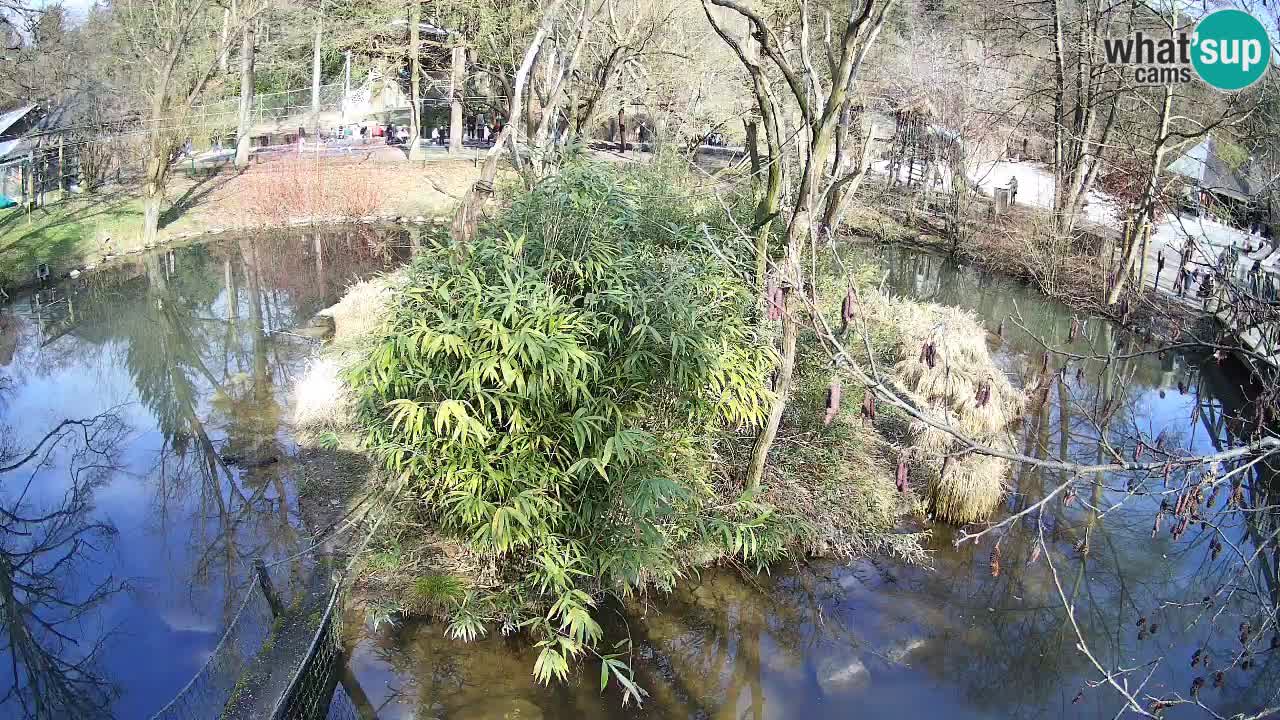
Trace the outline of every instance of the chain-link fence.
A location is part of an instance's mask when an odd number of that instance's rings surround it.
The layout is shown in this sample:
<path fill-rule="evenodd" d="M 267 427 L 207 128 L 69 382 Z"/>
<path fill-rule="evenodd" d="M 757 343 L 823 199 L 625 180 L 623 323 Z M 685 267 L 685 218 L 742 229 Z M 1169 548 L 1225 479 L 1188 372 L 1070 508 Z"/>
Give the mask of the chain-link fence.
<path fill-rule="evenodd" d="M 229 699 L 233 696 L 247 669 L 260 652 L 272 629 L 274 618 L 268 602 L 255 584 L 248 584 L 245 589 L 229 625 L 206 663 L 188 683 L 160 710 L 151 716 L 151 720 L 186 720 L 218 717 Z"/>
<path fill-rule="evenodd" d="M 376 720 L 376 714 L 346 665 L 343 643 L 344 592 L 354 564 L 393 506 L 403 484 L 384 502 L 381 488 L 354 505 L 342 520 L 331 525 L 313 545 L 268 564 L 257 559 L 248 575 L 250 582 L 228 627 L 207 663 L 171 702 L 154 715 L 150 720 L 237 719 L 306 720 Z M 368 526 L 359 545 L 350 554 L 337 550 L 336 537 L 361 526 L 363 505 L 381 508 L 378 519 Z"/>
<path fill-rule="evenodd" d="M 205 665 L 151 720 L 227 720 L 273 718 L 319 720 L 324 717 L 343 663 L 341 653 L 341 611 L 342 583 L 328 573 L 328 563 L 308 557 L 294 557 L 268 565 L 256 562 L 231 620 Z"/>
<path fill-rule="evenodd" d="M 342 588 L 339 584 L 333 589 L 311 643 L 284 692 L 280 696 L 271 713 L 272 720 L 319 720 L 328 717 L 331 703 L 344 660 L 341 640 L 342 624 Z"/>
<path fill-rule="evenodd" d="M 311 112 L 313 108 L 312 87 L 279 92 L 255 94 L 251 110 L 251 126 L 271 120 L 277 120 L 291 116 Z M 192 125 L 216 128 L 220 127 L 233 128 L 238 124 L 239 98 L 232 98 L 198 106 L 192 110 Z M 319 110 L 323 112 L 340 109 L 343 103 L 344 93 L 343 85 L 335 83 L 320 86 Z"/>

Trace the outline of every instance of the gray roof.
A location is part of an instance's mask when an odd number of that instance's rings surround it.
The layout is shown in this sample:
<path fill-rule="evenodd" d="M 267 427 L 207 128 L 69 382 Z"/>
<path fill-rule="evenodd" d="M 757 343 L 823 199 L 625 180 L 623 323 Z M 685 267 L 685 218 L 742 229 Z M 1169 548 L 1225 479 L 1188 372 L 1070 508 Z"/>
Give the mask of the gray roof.
<path fill-rule="evenodd" d="M 1250 161 L 1238 169 L 1231 168 L 1218 154 L 1215 139 L 1208 137 L 1169 165 L 1169 170 L 1188 178 L 1201 188 L 1208 191 L 1242 200 L 1249 200 L 1260 188 L 1261 183 L 1253 177 L 1249 167 Z"/>
<path fill-rule="evenodd" d="M 1 135 L 30 112 L 36 108 L 36 105 L 26 105 L 4 113 L 0 115 L 0 133 Z"/>

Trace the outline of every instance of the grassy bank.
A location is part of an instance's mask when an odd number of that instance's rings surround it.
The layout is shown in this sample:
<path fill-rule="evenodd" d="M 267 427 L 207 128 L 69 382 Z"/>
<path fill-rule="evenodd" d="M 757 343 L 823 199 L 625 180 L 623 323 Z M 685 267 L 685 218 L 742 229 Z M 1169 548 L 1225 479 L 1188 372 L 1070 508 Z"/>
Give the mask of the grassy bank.
<path fill-rule="evenodd" d="M 286 159 L 255 165 L 242 172 L 229 167 L 202 175 L 175 174 L 168 187 L 158 235 L 161 243 L 218 229 L 254 229 L 280 226 L 311 218 L 332 222 L 364 218 L 431 217 L 447 212 L 479 174 L 472 161 L 443 159 L 424 164 L 344 159 L 295 161 Z M 138 186 L 110 185 L 90 194 L 69 194 L 30 211 L 17 209 L 0 210 L 0 288 L 25 284 L 34 280 L 36 266 L 45 263 L 55 276 L 101 262 L 106 253 L 122 254 L 141 250 L 142 202 Z"/>
<path fill-rule="evenodd" d="M 28 211 L 16 208 L 0 211 L 0 287 L 8 287 L 34 280 L 35 268 L 45 262 L 58 272 L 100 261 L 109 246 L 104 240 L 112 237 L 117 252 L 126 252 L 134 248 L 129 239 L 136 237 L 141 227 L 142 211 L 141 199 L 129 194 L 105 191 L 91 195 L 74 195 Z"/>

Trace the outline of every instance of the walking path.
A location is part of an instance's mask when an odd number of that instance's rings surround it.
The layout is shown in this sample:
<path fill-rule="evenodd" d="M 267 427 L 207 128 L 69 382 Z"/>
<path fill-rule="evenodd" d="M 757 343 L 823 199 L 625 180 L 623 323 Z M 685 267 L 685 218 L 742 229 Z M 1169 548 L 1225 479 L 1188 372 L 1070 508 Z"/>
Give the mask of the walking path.
<path fill-rule="evenodd" d="M 1202 309 L 1202 301 L 1194 295 L 1200 284 L 1195 281 L 1182 298 L 1178 296 L 1174 287 L 1183 250 L 1189 236 L 1192 243 L 1191 268 L 1202 275 L 1217 265 L 1223 252 L 1234 247 L 1240 254 L 1235 276 L 1244 282 L 1258 259 L 1264 273 L 1280 277 L 1280 255 L 1260 235 L 1223 224 L 1209 217 L 1168 212 L 1155 224 L 1145 263 L 1139 258 L 1146 285 L 1190 307 Z M 989 194 L 997 187 L 1008 187 L 1011 179 L 1016 177 L 1018 181 L 1017 202 L 1052 210 L 1054 179 L 1050 172 L 1038 163 L 1001 161 L 985 167 L 975 182 Z M 1095 191 L 1090 193 L 1082 219 L 1117 230 L 1121 227 L 1120 212 L 1117 204 L 1105 194 Z M 1161 252 L 1165 261 L 1163 272 L 1157 273 Z"/>

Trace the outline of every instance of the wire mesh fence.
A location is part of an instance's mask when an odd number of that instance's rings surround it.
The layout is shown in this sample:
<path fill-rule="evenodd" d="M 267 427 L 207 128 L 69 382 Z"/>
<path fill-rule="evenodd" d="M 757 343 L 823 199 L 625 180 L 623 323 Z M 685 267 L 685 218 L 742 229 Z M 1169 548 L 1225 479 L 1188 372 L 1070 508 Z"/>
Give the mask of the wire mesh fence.
<path fill-rule="evenodd" d="M 332 701 L 344 660 L 341 640 L 342 628 L 342 586 L 337 584 L 332 592 L 312 641 L 287 687 L 278 700 L 270 716 L 274 720 L 320 720 L 329 716 Z"/>
<path fill-rule="evenodd" d="M 376 714 L 373 713 L 371 708 L 360 709 L 352 699 L 343 685 L 339 684 L 335 690 L 328 711 L 327 720 L 376 720 Z"/>
<path fill-rule="evenodd" d="M 270 120 L 276 120 L 314 110 L 312 88 L 308 87 L 274 93 L 255 94 L 251 108 L 251 124 L 255 125 Z M 201 105 L 192 109 L 192 124 L 205 127 L 234 127 L 238 121 L 239 98 L 232 98 Z M 341 108 L 344 97 L 344 86 L 335 83 L 320 86 L 319 110 L 323 112 Z"/>
<path fill-rule="evenodd" d="M 239 605 L 220 641 L 215 647 L 206 663 L 172 700 L 152 716 L 150 720 L 190 720 L 194 718 L 218 717 L 229 699 L 233 696 L 245 671 L 259 653 L 271 630 L 274 618 L 270 606 L 256 585 L 248 584 L 239 601 Z"/>
<path fill-rule="evenodd" d="M 347 667 L 343 645 L 344 591 L 353 565 L 393 505 L 399 490 L 395 491 L 354 552 L 339 551 L 334 539 L 360 525 L 359 509 L 381 495 L 381 489 L 358 502 L 340 522 L 335 522 L 314 544 L 269 564 L 256 559 L 248 576 L 251 580 L 224 634 L 200 672 L 151 720 L 210 718 L 233 720 L 241 718 L 280 720 L 375 719 L 375 712 Z"/>
<path fill-rule="evenodd" d="M 274 718 L 297 720 L 320 720 L 326 716 L 343 663 L 341 639 L 342 584 L 329 575 L 326 565 L 304 556 L 268 566 L 257 564 L 221 639 L 197 674 L 150 720 L 224 720 Z"/>

